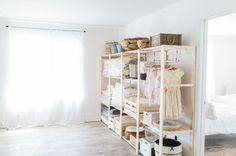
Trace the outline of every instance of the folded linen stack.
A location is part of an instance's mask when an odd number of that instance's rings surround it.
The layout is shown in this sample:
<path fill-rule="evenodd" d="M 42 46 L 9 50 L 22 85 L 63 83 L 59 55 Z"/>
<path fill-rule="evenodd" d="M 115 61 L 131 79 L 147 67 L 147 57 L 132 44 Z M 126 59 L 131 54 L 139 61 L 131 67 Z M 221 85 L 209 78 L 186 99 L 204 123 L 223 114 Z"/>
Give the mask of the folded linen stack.
<path fill-rule="evenodd" d="M 116 83 L 114 88 L 112 90 L 112 94 L 111 105 L 115 107 L 118 107 L 119 108 L 122 101 L 122 87 L 120 83 Z"/>
<path fill-rule="evenodd" d="M 121 62 L 119 58 L 118 59 L 114 59 L 110 60 L 110 72 L 109 69 L 109 60 L 104 60 L 103 65 L 103 76 L 105 77 L 109 77 L 109 72 L 110 74 L 110 76 L 117 77 L 119 77 L 121 74 L 120 65 L 121 67 Z"/>
<path fill-rule="evenodd" d="M 134 87 L 130 86 L 128 87 L 124 87 L 124 96 L 126 99 L 130 97 L 137 96 L 137 89 Z"/>
<path fill-rule="evenodd" d="M 102 75 L 105 77 L 109 77 L 109 60 L 104 60 L 103 63 L 103 71 Z"/>
<path fill-rule="evenodd" d="M 120 83 L 116 83 L 115 87 L 112 90 L 112 94 L 111 105 L 114 106 L 118 107 L 119 109 L 121 102 L 122 104 L 122 87 Z M 123 89 L 124 93 L 124 98 L 126 99 L 130 97 L 137 96 L 137 89 L 131 86 L 127 86 L 129 87 L 124 86 L 123 88 L 125 89 Z"/>
<path fill-rule="evenodd" d="M 105 90 L 102 91 L 101 96 L 101 102 L 106 105 L 110 104 L 109 103 L 109 98 L 110 97 L 111 97 L 112 93 L 110 93 L 110 95 L 109 97 L 109 92 L 109 85 L 108 85 Z M 113 86 L 110 86 L 111 91 L 113 88 Z"/>
<path fill-rule="evenodd" d="M 148 106 L 149 102 L 149 99 L 148 99 L 144 97 L 140 97 L 139 101 L 140 99 L 140 104 L 147 104 Z M 137 102 L 137 97 L 136 96 L 132 96 L 128 98 L 129 100 L 135 103 Z"/>

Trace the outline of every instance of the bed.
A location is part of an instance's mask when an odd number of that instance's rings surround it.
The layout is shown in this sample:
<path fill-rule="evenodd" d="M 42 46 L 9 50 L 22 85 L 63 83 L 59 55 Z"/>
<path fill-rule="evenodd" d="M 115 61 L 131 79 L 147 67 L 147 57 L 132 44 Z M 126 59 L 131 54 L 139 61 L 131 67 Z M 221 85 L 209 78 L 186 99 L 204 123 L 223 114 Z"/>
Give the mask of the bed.
<path fill-rule="evenodd" d="M 205 105 L 205 135 L 225 134 L 229 134 L 236 133 L 236 94 L 232 94 L 232 95 L 221 96 L 217 96 L 212 99 L 211 102 L 207 102 Z"/>

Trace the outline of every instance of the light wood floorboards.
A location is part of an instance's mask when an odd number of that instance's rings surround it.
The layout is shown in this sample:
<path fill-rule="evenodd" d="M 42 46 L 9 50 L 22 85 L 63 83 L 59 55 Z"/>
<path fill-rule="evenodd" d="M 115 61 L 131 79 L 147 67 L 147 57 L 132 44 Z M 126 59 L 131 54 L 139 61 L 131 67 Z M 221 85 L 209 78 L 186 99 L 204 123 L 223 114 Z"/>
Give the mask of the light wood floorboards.
<path fill-rule="evenodd" d="M 127 143 L 122 140 L 115 134 L 106 127 L 103 123 L 99 122 L 94 122 L 92 123 L 88 123 L 76 125 L 64 126 L 59 126 L 39 127 L 26 129 L 22 129 L 11 131 L 7 131 L 0 134 L 0 156 L 136 156 L 134 149 L 130 147 Z"/>
<path fill-rule="evenodd" d="M 216 135 L 208 136 L 207 135 L 205 145 L 206 143 L 205 152 L 205 156 L 236 156 L 236 135 L 234 134 L 225 135 L 221 134 L 222 135 Z"/>

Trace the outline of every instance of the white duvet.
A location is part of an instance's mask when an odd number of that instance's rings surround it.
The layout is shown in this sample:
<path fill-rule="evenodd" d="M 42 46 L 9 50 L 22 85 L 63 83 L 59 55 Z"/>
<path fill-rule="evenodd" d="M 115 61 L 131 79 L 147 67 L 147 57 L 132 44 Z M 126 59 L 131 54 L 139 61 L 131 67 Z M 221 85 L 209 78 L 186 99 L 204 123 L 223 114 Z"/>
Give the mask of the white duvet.
<path fill-rule="evenodd" d="M 205 129 L 205 133 L 206 135 L 221 134 L 227 134 L 236 133 L 236 121 L 235 123 L 236 117 L 236 95 L 228 95 L 224 96 L 218 96 L 213 99 L 211 103 L 214 108 L 211 107 L 210 109 L 214 109 L 209 111 L 206 110 Z M 212 116 L 214 117 L 215 115 L 215 118 L 211 118 Z M 215 113 L 213 114 L 208 114 L 210 113 Z M 210 115 L 210 119 L 209 117 Z"/>

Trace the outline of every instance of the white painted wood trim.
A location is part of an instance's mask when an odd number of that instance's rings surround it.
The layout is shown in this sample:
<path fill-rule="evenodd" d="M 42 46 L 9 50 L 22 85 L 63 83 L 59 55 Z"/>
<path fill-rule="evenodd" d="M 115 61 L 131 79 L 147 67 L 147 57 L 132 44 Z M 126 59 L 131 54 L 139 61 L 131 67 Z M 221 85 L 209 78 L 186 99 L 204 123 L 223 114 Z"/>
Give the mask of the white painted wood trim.
<path fill-rule="evenodd" d="M 137 71 L 138 69 L 137 74 L 138 74 L 137 78 L 138 76 L 137 91 L 137 101 L 136 110 L 137 108 L 136 117 L 136 129 L 137 127 L 136 132 L 136 154 L 140 153 L 139 152 L 139 133 L 140 117 L 140 50 L 138 50 L 137 59 Z"/>
<path fill-rule="evenodd" d="M 108 69 L 109 73 L 108 71 L 109 75 L 108 86 L 109 86 L 108 93 L 109 93 L 108 98 L 109 101 L 108 102 L 109 107 L 108 108 L 108 122 L 110 120 L 110 116 L 111 102 L 111 93 L 110 95 L 111 91 L 111 86 L 110 88 L 111 84 L 111 56 L 109 53 L 109 71 Z"/>
<path fill-rule="evenodd" d="M 231 14 L 236 12 L 236 10 L 232 9 L 225 12 L 218 13 L 217 15 L 210 16 L 204 19 L 201 19 L 201 26 L 200 43 L 200 47 L 198 51 L 197 70 L 198 68 L 197 75 L 197 96 L 196 101 L 197 105 L 196 110 L 196 127 L 197 129 L 195 135 L 195 149 L 194 156 L 204 156 L 205 154 L 205 124 L 204 126 L 205 120 L 204 108 L 203 106 L 205 100 L 206 92 L 206 77 L 207 57 L 207 51 L 208 31 L 208 20 L 219 17 Z"/>
<path fill-rule="evenodd" d="M 123 128 L 123 115 L 122 117 L 123 111 L 123 103 L 124 99 L 123 92 L 123 53 L 121 53 L 121 58 L 120 56 L 121 65 L 120 70 L 121 74 L 120 77 L 121 89 L 122 87 L 121 92 L 121 96 L 120 111 L 120 138 L 122 138 L 123 130 L 122 126 Z"/>
<path fill-rule="evenodd" d="M 197 59 L 197 76 L 196 87 L 197 91 L 196 100 L 197 105 L 196 110 L 196 117 L 195 115 L 196 123 L 196 128 L 195 135 L 194 133 L 196 140 L 195 138 L 194 156 L 204 156 L 205 152 L 205 131 L 204 127 L 205 121 L 204 107 L 205 95 L 206 72 L 207 45 L 207 33 L 208 35 L 207 28 L 207 19 L 202 19 L 201 22 L 201 37 L 200 35 L 201 40 L 200 45 L 200 49 L 198 50 Z"/>
<path fill-rule="evenodd" d="M 161 61 L 160 78 L 160 123 L 159 140 L 159 150 L 160 156 L 164 155 L 163 154 L 163 131 L 164 115 L 164 103 L 165 105 L 164 98 L 164 91 L 165 93 L 164 86 L 164 77 L 165 63 L 165 59 L 164 61 L 165 57 L 164 51 L 165 49 L 163 45 L 161 48 Z"/>

